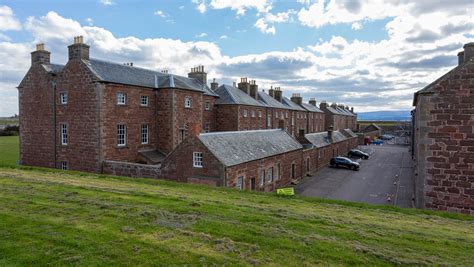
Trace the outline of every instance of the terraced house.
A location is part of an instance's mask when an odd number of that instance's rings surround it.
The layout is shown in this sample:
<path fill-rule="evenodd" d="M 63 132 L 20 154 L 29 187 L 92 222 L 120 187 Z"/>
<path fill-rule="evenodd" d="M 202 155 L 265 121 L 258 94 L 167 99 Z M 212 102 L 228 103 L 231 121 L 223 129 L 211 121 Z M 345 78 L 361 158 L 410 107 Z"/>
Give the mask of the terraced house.
<path fill-rule="evenodd" d="M 299 142 L 305 135 L 332 129 L 326 121 L 328 114 L 317 107 L 315 98 L 304 104 L 300 95 L 294 93 L 290 99 L 284 97 L 281 88 L 259 90 L 256 81 L 243 78 L 237 86 L 219 85 L 215 80 L 208 87 L 207 76 L 203 66 L 192 68 L 187 77 L 140 68 L 131 63 L 121 64 L 90 58 L 90 48 L 79 35 L 68 48 L 68 62 L 64 65 L 50 63 L 50 54 L 41 43 L 31 55 L 32 65 L 18 87 L 20 111 L 20 164 L 85 171 L 113 173 L 123 175 L 173 179 L 185 182 L 196 182 L 268 191 L 303 176 L 303 148 Z M 338 108 L 338 126 L 354 129 L 350 121 L 357 115 L 345 108 Z M 231 163 L 220 151 L 233 151 L 242 158 Z M 257 182 L 256 168 L 266 169 L 264 183 Z M 268 167 L 279 174 L 281 179 L 268 178 Z M 287 165 L 286 158 L 291 158 L 294 164 Z M 212 139 L 223 140 L 210 146 Z M 240 140 L 240 146 L 229 140 Z M 267 153 L 258 153 L 252 149 L 263 150 Z M 240 184 L 238 177 L 243 177 Z"/>

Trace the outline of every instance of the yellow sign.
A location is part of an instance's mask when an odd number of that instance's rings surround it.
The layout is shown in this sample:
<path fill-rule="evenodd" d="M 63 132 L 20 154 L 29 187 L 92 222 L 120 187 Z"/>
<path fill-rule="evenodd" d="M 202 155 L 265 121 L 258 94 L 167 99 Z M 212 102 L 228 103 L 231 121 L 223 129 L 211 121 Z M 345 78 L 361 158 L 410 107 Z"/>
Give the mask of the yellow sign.
<path fill-rule="evenodd" d="M 290 188 L 283 188 L 277 189 L 277 194 L 280 195 L 287 195 L 292 196 L 296 193 L 294 193 L 294 188 L 292 187 L 288 187 Z"/>

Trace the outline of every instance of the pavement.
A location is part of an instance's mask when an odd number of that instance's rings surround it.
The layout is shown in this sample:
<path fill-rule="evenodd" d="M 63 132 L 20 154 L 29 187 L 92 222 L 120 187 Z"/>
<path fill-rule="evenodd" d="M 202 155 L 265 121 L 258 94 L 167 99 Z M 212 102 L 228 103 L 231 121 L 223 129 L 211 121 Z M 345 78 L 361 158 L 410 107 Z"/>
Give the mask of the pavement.
<path fill-rule="evenodd" d="M 316 197 L 332 199 L 337 199 L 375 204 L 382 204 L 395 205 L 401 207 L 413 207 L 412 202 L 414 191 L 414 185 L 412 175 L 412 164 L 411 157 L 408 151 L 408 146 L 396 144 L 401 142 L 396 141 L 389 144 L 365 146 L 359 146 L 360 149 L 371 154 L 369 160 L 357 160 L 361 165 L 359 171 L 326 167 L 322 169 L 312 176 L 305 179 L 299 184 L 295 188 L 297 194 Z"/>

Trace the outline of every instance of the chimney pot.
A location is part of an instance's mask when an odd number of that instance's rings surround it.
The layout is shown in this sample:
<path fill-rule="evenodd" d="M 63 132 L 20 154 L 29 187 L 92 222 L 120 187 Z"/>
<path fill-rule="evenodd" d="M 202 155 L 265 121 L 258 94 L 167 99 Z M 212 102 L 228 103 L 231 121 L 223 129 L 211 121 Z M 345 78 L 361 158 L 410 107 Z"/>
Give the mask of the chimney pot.
<path fill-rule="evenodd" d="M 44 48 L 44 44 L 42 43 L 40 43 L 36 45 L 36 50 L 32 52 L 31 53 L 31 63 L 32 65 L 37 64 L 50 64 L 50 52 L 45 50 Z"/>
<path fill-rule="evenodd" d="M 204 72 L 204 66 L 201 65 L 201 66 L 191 68 L 191 72 L 189 73 L 188 74 L 188 78 L 193 78 L 198 80 L 199 81 L 204 85 L 208 84 L 207 83 L 207 74 L 208 73 Z"/>
<path fill-rule="evenodd" d="M 274 93 L 274 97 L 277 101 L 282 102 L 282 90 L 281 92 L 280 87 L 275 87 Z"/>
<path fill-rule="evenodd" d="M 463 63 L 474 60 L 474 42 L 469 42 L 471 43 L 468 43 L 463 46 L 464 50 L 464 58 Z"/>
<path fill-rule="evenodd" d="M 332 144 L 333 140 L 333 128 L 335 128 L 331 125 L 330 127 L 329 125 L 328 132 L 328 136 L 329 142 L 331 142 Z"/>
<path fill-rule="evenodd" d="M 74 37 L 74 44 L 68 46 L 69 54 L 69 60 L 78 59 L 89 60 L 89 46 L 83 43 L 83 37 L 81 36 L 78 36 Z"/>
<path fill-rule="evenodd" d="M 315 106 L 316 106 L 316 102 L 315 98 L 310 98 L 309 100 L 309 104 Z"/>
<path fill-rule="evenodd" d="M 217 83 L 215 78 L 214 78 L 212 83 L 211 84 L 211 90 L 213 90 L 213 91 L 217 89 L 218 87 L 218 83 Z"/>

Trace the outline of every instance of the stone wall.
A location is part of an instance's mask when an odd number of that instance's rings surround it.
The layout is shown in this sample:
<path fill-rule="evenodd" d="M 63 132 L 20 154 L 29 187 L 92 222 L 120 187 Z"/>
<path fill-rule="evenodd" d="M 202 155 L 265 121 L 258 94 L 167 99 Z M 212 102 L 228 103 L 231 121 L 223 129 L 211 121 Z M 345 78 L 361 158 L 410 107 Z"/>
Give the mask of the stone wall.
<path fill-rule="evenodd" d="M 151 165 L 132 163 L 119 161 L 103 160 L 103 173 L 112 175 L 121 176 L 135 177 L 156 178 L 161 177 L 161 168 L 157 165 Z"/>

